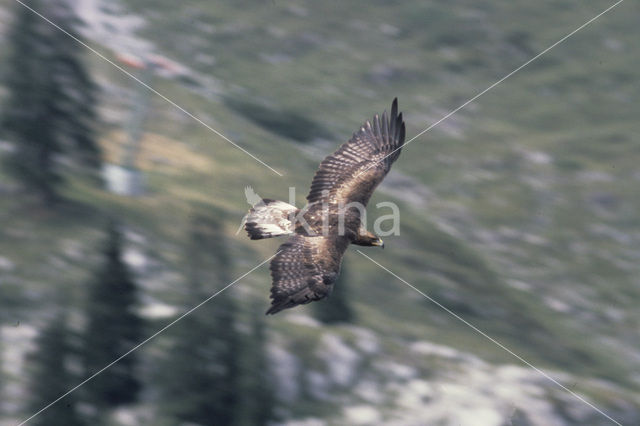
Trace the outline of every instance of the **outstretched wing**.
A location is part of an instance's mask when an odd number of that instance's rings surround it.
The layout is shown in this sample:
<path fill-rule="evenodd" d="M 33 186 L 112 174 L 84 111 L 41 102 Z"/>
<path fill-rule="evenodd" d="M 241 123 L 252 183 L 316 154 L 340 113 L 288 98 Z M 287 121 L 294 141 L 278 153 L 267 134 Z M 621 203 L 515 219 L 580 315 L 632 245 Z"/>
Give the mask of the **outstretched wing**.
<path fill-rule="evenodd" d="M 272 306 L 266 314 L 274 314 L 284 309 L 322 299 L 329 295 L 339 274 L 342 257 L 349 243 L 345 237 L 325 237 L 321 236 L 311 237 L 300 235 L 294 235 L 286 242 L 280 246 L 278 253 L 272 261 L 270 267 L 273 280 L 271 291 Z"/>
<path fill-rule="evenodd" d="M 398 158 L 405 139 L 405 125 L 402 118 L 402 113 L 398 114 L 397 97 L 393 102 L 390 116 L 385 112 L 382 117 L 374 116 L 372 123 L 368 121 L 344 144 L 335 152 L 324 159 L 315 175 L 311 185 L 311 189 L 307 199 L 309 203 L 320 201 L 331 203 L 341 203 L 358 202 L 366 205 L 373 192 L 389 171 L 394 161 Z"/>

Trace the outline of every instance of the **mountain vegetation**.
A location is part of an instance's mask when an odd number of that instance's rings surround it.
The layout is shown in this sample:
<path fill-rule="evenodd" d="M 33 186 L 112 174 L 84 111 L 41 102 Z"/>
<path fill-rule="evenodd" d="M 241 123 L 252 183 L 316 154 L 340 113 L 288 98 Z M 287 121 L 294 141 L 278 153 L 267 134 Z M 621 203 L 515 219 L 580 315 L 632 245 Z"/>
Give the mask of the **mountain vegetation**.
<path fill-rule="evenodd" d="M 32 414 L 22 401 L 29 384 L 25 369 L 38 371 L 42 362 L 26 356 L 56 308 L 59 293 L 68 295 L 70 329 L 87 331 L 84 347 L 95 353 L 83 357 L 89 375 L 241 276 L 237 282 L 103 374 L 126 372 L 127 390 L 111 399 L 100 376 L 77 391 L 77 412 L 82 416 L 106 400 L 111 424 L 217 424 L 213 417 L 237 424 L 417 424 L 505 425 L 610 424 L 640 423 L 639 334 L 640 273 L 639 160 L 637 5 L 624 1 L 499 84 L 491 85 L 613 4 L 605 0 L 554 2 L 466 0 L 422 2 L 204 1 L 82 1 L 76 10 L 86 23 L 79 32 L 94 48 L 116 62 L 123 51 L 171 59 L 173 66 L 156 73 L 153 88 L 278 171 L 280 176 L 154 94 L 137 164 L 145 177 L 147 192 L 140 197 L 121 197 L 101 188 L 67 160 L 79 152 L 66 136 L 51 143 L 51 168 L 37 169 L 31 182 L 12 168 L 28 133 L 55 127 L 23 125 L 23 135 L 3 121 L 0 178 L 0 301 L 4 424 L 15 424 Z M 376 204 L 393 200 L 401 210 L 400 235 L 385 237 L 386 248 L 362 251 L 406 282 L 398 279 L 352 249 L 346 254 L 343 282 L 321 308 L 312 304 L 266 318 L 270 280 L 267 264 L 243 276 L 274 253 L 282 240 L 249 241 L 237 228 L 248 207 L 242 190 L 249 184 L 264 198 L 286 199 L 290 186 L 300 207 L 319 161 L 375 113 L 381 113 L 397 95 L 410 138 L 435 125 L 408 145 L 369 204 L 370 223 L 385 212 Z M 102 150 L 106 161 L 119 158 L 136 82 L 97 56 L 84 56 L 91 80 L 99 83 L 101 97 L 93 102 L 102 122 L 87 158 Z M 38 21 L 8 0 L 1 0 L 3 104 L 10 105 L 24 92 L 25 104 L 46 95 L 16 76 L 17 66 L 48 81 L 50 76 L 16 53 L 17 22 L 25 19 L 25 38 Z M 52 183 L 51 192 L 66 201 L 52 209 L 32 206 L 33 191 L 48 200 L 38 182 Z M 120 230 L 104 241 L 105 217 L 117 217 Z M 482 91 L 480 97 L 440 122 L 442 118 Z M 71 372 L 86 370 L 71 357 Z M 122 294 L 105 285 L 124 285 Z M 225 382 L 224 389 L 206 384 Z M 93 111 L 82 117 L 92 123 Z"/>

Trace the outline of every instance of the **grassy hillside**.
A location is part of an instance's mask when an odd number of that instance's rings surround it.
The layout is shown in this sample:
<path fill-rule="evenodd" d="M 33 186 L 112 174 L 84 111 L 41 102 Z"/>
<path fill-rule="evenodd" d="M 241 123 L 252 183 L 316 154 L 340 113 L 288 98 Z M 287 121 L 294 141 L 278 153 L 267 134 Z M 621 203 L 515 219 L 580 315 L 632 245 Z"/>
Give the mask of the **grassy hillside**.
<path fill-rule="evenodd" d="M 71 176 L 65 194 L 68 201 L 60 211 L 41 211 L 0 171 L 9 195 L 0 197 L 0 254 L 10 265 L 2 270 L 2 313 L 7 323 L 37 323 L 51 300 L 65 288 L 79 305 L 105 216 L 117 216 L 127 223 L 132 250 L 146 260 L 136 271 L 149 303 L 176 304 L 185 288 L 182 252 L 189 218 L 195 211 L 219 215 L 224 223 L 237 277 L 273 253 L 280 241 L 251 242 L 235 232 L 247 207 L 242 190 L 251 184 L 262 197 L 286 199 L 291 185 L 301 206 L 318 161 L 351 135 L 364 120 L 384 110 L 397 95 L 410 138 L 610 5 L 609 1 L 576 2 L 408 1 L 396 6 L 384 1 L 321 2 L 299 1 L 171 2 L 167 0 L 128 0 L 108 14 L 135 14 L 145 21 L 135 36 L 150 41 L 156 51 L 188 68 L 183 79 L 156 78 L 153 87 L 282 173 L 281 178 L 158 97 L 154 96 L 140 163 L 148 183 L 148 193 L 138 199 L 115 196 Z M 367 254 L 539 368 L 555 371 L 563 384 L 631 423 L 640 417 L 639 337 L 640 265 L 639 120 L 637 3 L 626 2 L 406 147 L 391 174 L 370 203 L 369 214 L 381 214 L 374 204 L 389 199 L 401 207 L 401 236 L 386 238 L 386 250 L 365 249 Z M 375 334 L 380 349 L 360 361 L 360 376 L 385 384 L 378 362 L 392 362 L 412 368 L 423 379 L 458 373 L 476 364 L 406 352 L 407 346 L 426 340 L 479 358 L 488 372 L 518 360 L 354 251 L 347 254 L 358 327 Z M 103 89 L 103 145 L 108 156 L 116 156 L 128 105 L 121 97 L 135 84 L 97 57 L 89 58 Z M 305 307 L 265 320 L 273 338 L 313 371 L 326 332 L 299 319 L 311 309 Z M 318 417 L 342 424 L 334 408 L 370 401 L 346 385 L 337 399 L 305 395 L 285 409 L 292 418 Z M 608 424 L 605 419 L 542 379 L 539 383 L 560 421 L 575 424 Z M 265 266 L 238 283 L 234 291 L 268 303 L 269 273 Z M 332 327 L 327 330 L 353 346 L 359 334 L 348 327 Z M 401 421 L 387 398 L 379 407 L 384 419 Z M 101 48 L 111 59 L 114 54 L 106 42 Z"/>

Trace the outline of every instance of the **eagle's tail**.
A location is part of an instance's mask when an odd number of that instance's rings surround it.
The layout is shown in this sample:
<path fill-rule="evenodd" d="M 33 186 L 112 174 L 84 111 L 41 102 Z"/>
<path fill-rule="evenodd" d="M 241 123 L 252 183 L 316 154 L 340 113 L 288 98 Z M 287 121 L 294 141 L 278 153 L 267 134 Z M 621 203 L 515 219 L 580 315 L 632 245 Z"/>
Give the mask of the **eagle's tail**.
<path fill-rule="evenodd" d="M 290 234 L 294 233 L 294 224 L 293 220 L 298 210 L 296 207 L 282 201 L 267 199 L 262 199 L 259 203 L 255 205 L 250 209 L 246 219 L 245 229 L 252 240 L 261 239 Z"/>

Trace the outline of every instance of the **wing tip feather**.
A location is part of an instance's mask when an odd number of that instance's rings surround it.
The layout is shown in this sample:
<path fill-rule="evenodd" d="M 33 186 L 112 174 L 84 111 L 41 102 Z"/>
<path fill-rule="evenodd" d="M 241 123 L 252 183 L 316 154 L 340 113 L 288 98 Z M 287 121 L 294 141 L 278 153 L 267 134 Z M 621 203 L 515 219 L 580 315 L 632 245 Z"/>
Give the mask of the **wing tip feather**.
<path fill-rule="evenodd" d="M 350 140 L 339 147 L 336 151 L 325 158 L 320 164 L 312 183 L 312 187 L 307 197 L 307 202 L 313 202 L 322 198 L 320 190 L 333 187 L 338 183 L 338 179 L 328 179 L 328 177 L 345 172 L 351 168 L 357 168 L 362 161 L 375 161 L 381 163 L 388 172 L 391 165 L 399 157 L 400 149 L 405 145 L 405 126 L 402 112 L 398 112 L 398 97 L 394 97 L 392 103 L 390 112 L 384 111 L 381 115 L 375 114 L 372 120 L 366 120 L 352 136 Z M 384 157 L 383 161 L 375 159 Z"/>

